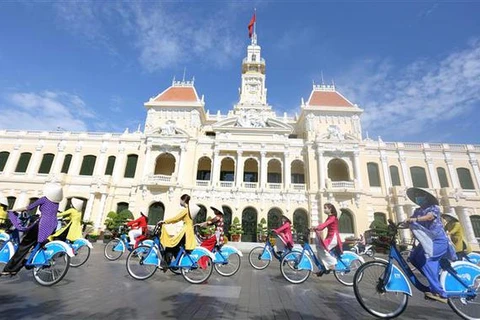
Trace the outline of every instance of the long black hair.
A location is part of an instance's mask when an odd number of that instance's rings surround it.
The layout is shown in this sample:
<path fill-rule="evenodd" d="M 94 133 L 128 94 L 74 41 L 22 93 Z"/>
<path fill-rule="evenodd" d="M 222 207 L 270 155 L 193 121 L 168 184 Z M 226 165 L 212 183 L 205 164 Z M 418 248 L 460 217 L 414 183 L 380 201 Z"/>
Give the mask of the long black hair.
<path fill-rule="evenodd" d="M 336 217 L 337 217 L 337 211 L 334 205 L 330 203 L 326 203 L 325 202 L 324 207 L 326 207 L 330 209 L 330 213 Z"/>
<path fill-rule="evenodd" d="M 183 194 L 180 199 L 186 203 L 188 205 L 191 198 L 188 194 Z"/>

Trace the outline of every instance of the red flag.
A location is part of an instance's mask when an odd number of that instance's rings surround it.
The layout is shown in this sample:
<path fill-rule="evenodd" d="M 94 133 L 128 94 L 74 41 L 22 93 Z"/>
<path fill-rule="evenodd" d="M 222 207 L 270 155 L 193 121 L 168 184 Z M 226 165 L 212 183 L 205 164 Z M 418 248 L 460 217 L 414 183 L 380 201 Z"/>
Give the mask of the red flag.
<path fill-rule="evenodd" d="M 253 32 L 253 28 L 256 21 L 256 13 L 254 13 L 248 25 L 249 37 L 250 39 L 252 36 Z"/>

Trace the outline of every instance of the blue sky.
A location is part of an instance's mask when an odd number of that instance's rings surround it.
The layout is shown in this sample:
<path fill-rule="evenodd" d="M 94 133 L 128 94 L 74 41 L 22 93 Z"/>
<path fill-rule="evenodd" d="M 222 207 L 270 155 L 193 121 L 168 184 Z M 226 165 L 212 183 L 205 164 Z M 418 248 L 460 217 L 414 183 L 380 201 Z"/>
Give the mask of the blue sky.
<path fill-rule="evenodd" d="M 320 83 L 322 71 L 326 83 L 334 80 L 340 92 L 364 109 L 363 129 L 372 139 L 381 136 L 384 141 L 403 141 L 465 143 L 479 144 L 480 99 L 480 4 L 475 2 L 417 1 L 259 1 L 107 2 L 101 1 L 27 2 L 0 2 L 0 96 L 1 128 L 51 130 L 55 129 L 123 132 L 127 127 L 134 131 L 144 121 L 146 113 L 143 103 L 168 87 L 174 76 L 180 80 L 186 67 L 186 79 L 195 78 L 195 85 L 199 95 L 205 95 L 206 107 L 212 113 L 229 111 L 238 99 L 241 65 L 249 41 L 247 27 L 255 6 L 257 10 L 257 34 L 267 66 L 268 100 L 278 114 L 299 112 L 301 97 L 307 99 L 312 89 L 312 81 Z"/>

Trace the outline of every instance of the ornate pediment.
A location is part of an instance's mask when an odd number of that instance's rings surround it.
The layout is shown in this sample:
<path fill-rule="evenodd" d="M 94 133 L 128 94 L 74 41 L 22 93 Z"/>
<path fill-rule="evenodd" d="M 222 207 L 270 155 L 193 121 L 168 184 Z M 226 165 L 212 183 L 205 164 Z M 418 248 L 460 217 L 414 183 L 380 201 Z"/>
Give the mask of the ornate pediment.
<path fill-rule="evenodd" d="M 159 127 L 154 128 L 148 125 L 145 128 L 148 134 L 154 135 L 158 135 L 166 137 L 189 137 L 189 135 L 186 131 L 182 129 L 177 126 L 175 121 L 173 120 L 169 120 Z"/>
<path fill-rule="evenodd" d="M 242 110 L 231 117 L 213 124 L 212 127 L 215 131 L 247 131 L 253 129 L 261 129 L 261 131 L 271 132 L 292 133 L 294 128 L 290 125 L 282 121 L 271 117 L 269 113 L 252 110 Z"/>
<path fill-rule="evenodd" d="M 339 126 L 335 125 L 329 125 L 327 129 L 327 133 L 321 134 L 318 139 L 319 140 L 324 140 L 337 141 L 342 142 L 348 140 L 354 140 L 354 141 L 358 140 L 355 136 L 349 133 L 344 133 Z"/>

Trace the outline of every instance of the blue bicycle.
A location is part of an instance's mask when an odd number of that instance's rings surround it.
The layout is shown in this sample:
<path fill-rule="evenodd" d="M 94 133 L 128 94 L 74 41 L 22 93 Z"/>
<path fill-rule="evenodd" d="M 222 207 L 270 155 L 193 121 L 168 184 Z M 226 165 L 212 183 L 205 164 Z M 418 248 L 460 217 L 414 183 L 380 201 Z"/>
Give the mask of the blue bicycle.
<path fill-rule="evenodd" d="M 43 246 L 38 242 L 30 253 L 25 265 L 25 269 L 32 269 L 34 278 L 40 285 L 46 286 L 50 286 L 55 284 L 62 280 L 68 271 L 70 263 L 70 258 L 74 256 L 72 248 L 64 242 L 55 240 L 47 243 Z M 18 247 L 19 240 L 18 233 L 2 244 L 0 250 L 0 258 L 3 264 L 7 263 L 13 255 Z"/>
<path fill-rule="evenodd" d="M 166 253 L 160 241 L 160 233 L 167 231 L 162 231 L 158 225 L 154 228 L 153 245 L 150 246 L 142 245 L 131 251 L 127 258 L 126 267 L 129 275 L 138 280 L 144 280 L 149 278 L 155 273 L 158 268 L 162 268 L 165 272 L 166 263 L 164 262 L 162 267 L 162 262 L 166 257 Z M 213 270 L 213 264 L 212 262 L 215 258 L 214 254 L 202 247 L 196 247 L 192 252 L 188 252 L 181 246 L 180 250 L 174 259 L 168 264 L 168 268 L 172 269 L 180 269 L 182 275 L 187 282 L 194 284 L 199 284 L 205 282 L 210 276 Z M 209 258 L 205 268 L 201 268 L 197 261 L 204 256 Z"/>
<path fill-rule="evenodd" d="M 92 244 L 87 240 L 83 238 L 79 238 L 73 242 L 67 239 L 64 242 L 68 244 L 72 249 L 75 256 L 71 258 L 70 263 L 70 267 L 79 267 L 86 263 L 89 258 L 91 249 L 93 249 Z M 64 223 L 64 219 L 59 219 L 60 227 Z M 56 237 L 51 240 L 57 239 Z"/>
<path fill-rule="evenodd" d="M 130 253 L 135 247 L 131 245 L 127 233 L 127 228 L 124 226 L 120 226 L 118 232 L 119 236 L 109 241 L 105 246 L 104 251 L 104 255 L 108 260 L 113 261 L 118 260 L 122 256 L 124 252 L 128 250 Z M 143 245 L 152 245 L 154 241 L 145 239 L 140 243 Z"/>
<path fill-rule="evenodd" d="M 257 270 L 262 270 L 268 267 L 271 261 L 275 258 L 280 262 L 284 258 L 286 254 L 290 253 L 292 251 L 296 251 L 300 252 L 302 251 L 296 248 L 290 249 L 286 248 L 280 252 L 276 252 L 270 240 L 270 235 L 276 235 L 275 233 L 270 231 L 263 246 L 259 246 L 255 247 L 250 251 L 249 256 L 249 262 L 252 267 Z"/>
<path fill-rule="evenodd" d="M 321 275 L 326 274 L 330 272 L 317 257 L 308 243 L 304 243 L 302 252 L 293 251 L 286 254 L 283 258 L 280 265 L 281 272 L 285 279 L 291 283 L 297 284 L 302 283 L 307 280 L 313 270 L 314 263 L 319 270 Z M 340 255 L 336 254 L 335 249 L 331 251 L 332 256 L 336 257 L 337 263 L 333 272 L 336 279 L 345 286 L 352 286 L 355 272 L 364 262 L 364 259 L 354 252 L 349 251 L 345 251 Z"/>
<path fill-rule="evenodd" d="M 408 297 L 412 295 L 410 283 L 423 293 L 430 292 L 429 287 L 420 282 L 398 250 L 395 239 L 398 229 L 406 228 L 406 223 L 395 224 L 389 219 L 389 227 L 391 234 L 390 248 L 388 260 L 377 260 L 368 262 L 362 265 L 357 271 L 354 278 L 354 291 L 357 300 L 365 310 L 376 317 L 387 318 L 393 318 L 399 316 L 407 308 Z M 480 319 L 480 302 L 478 298 L 480 287 L 480 267 L 467 261 L 458 261 L 451 263 L 446 259 L 441 261 L 442 271 L 439 276 L 441 284 L 447 295 L 449 306 L 461 317 L 465 319 Z"/>

